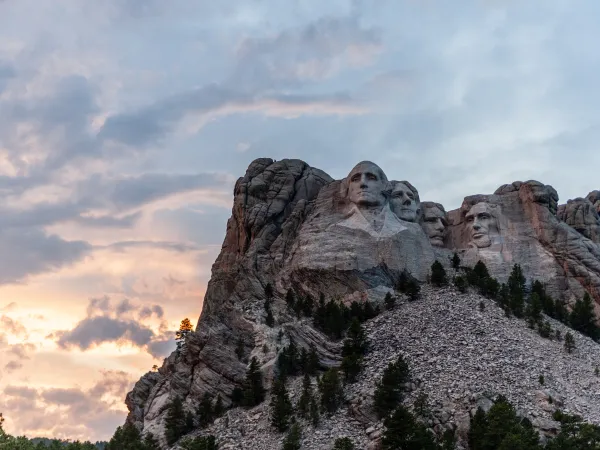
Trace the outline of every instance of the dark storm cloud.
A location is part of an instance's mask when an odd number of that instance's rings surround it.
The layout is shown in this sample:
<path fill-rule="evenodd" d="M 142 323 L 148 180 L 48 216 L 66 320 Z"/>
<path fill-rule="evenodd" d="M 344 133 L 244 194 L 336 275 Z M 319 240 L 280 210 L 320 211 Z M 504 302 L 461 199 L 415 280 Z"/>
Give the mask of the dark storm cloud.
<path fill-rule="evenodd" d="M 73 330 L 67 331 L 62 331 L 57 333 L 58 337 L 57 344 L 62 348 L 77 347 L 83 350 L 87 350 L 94 346 L 107 342 L 127 341 L 136 346 L 142 347 L 149 343 L 154 336 L 154 332 L 150 329 L 132 320 L 127 320 L 117 319 L 101 316 L 99 317 L 87 318 L 79 322 Z"/>
<path fill-rule="evenodd" d="M 23 229 L 14 229 L 0 230 L 0 247 L 4 256 L 0 257 L 0 284 L 12 283 L 24 280 L 29 276 L 62 268 L 80 260 L 90 253 L 92 247 L 87 242 L 81 241 L 67 241 L 56 235 L 48 235 L 42 231 L 35 229 L 25 228 Z"/>

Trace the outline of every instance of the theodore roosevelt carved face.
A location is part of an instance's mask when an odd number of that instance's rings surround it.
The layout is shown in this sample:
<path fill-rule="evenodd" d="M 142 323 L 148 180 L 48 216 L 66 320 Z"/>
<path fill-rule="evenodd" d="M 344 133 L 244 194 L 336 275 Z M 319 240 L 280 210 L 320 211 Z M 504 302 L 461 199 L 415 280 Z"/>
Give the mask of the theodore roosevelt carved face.
<path fill-rule="evenodd" d="M 448 225 L 445 211 L 441 205 L 431 202 L 425 202 L 421 204 L 423 215 L 421 225 L 423 229 L 429 238 L 432 246 L 443 247 L 447 226 Z"/>

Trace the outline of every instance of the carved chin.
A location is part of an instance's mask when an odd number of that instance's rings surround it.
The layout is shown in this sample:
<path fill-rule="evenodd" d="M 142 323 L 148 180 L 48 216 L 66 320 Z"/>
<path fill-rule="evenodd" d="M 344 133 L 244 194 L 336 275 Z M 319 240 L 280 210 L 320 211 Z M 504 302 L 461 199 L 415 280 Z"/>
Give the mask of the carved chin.
<path fill-rule="evenodd" d="M 401 210 L 398 215 L 399 218 L 406 221 L 412 222 L 416 221 L 416 212 L 411 210 Z"/>
<path fill-rule="evenodd" d="M 444 244 L 443 237 L 437 236 L 431 236 L 430 238 L 430 242 L 432 246 L 441 247 L 443 247 Z"/>
<path fill-rule="evenodd" d="M 490 246 L 491 245 L 491 241 L 488 235 L 483 235 L 485 236 L 473 237 L 471 244 L 478 248 L 485 248 Z"/>

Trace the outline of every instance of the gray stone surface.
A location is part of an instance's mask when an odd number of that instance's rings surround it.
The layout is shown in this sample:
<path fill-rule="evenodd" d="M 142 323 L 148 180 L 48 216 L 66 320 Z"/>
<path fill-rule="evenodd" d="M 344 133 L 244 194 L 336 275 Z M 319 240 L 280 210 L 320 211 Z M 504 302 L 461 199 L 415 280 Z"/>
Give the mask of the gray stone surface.
<path fill-rule="evenodd" d="M 586 198 L 589 201 L 595 206 L 598 213 L 600 214 L 600 191 L 598 190 L 594 190 L 587 195 Z"/>
<path fill-rule="evenodd" d="M 572 200 L 568 200 L 566 204 L 559 206 L 557 217 L 561 220 L 587 238 L 596 243 L 600 243 L 600 216 L 595 206 L 589 200 L 582 198 L 577 198 Z"/>
<path fill-rule="evenodd" d="M 163 435 L 166 404 L 177 395 L 182 398 L 187 409 L 194 410 L 205 392 L 221 396 L 227 406 L 233 388 L 241 386 L 250 359 L 257 356 L 268 386 L 278 352 L 287 341 L 278 339 L 280 330 L 303 346 L 315 345 L 324 368 L 340 364 L 340 342 L 332 342 L 311 326 L 310 319 L 297 320 L 284 303 L 287 289 L 318 299 L 319 293 L 346 303 L 369 300 L 381 304 L 405 269 L 424 283 L 436 258 L 448 267 L 451 253 L 458 252 L 466 266 L 482 259 L 494 276 L 505 282 L 514 262 L 522 265 L 526 276 L 544 282 L 552 295 L 572 302 L 587 290 L 600 301 L 600 246 L 573 229 L 579 219 L 577 207 L 571 215 L 561 207 L 560 217 L 573 217 L 572 226 L 558 218 L 558 195 L 552 187 L 532 180 L 501 186 L 494 194 L 467 196 L 459 209 L 445 213 L 442 205 L 429 202 L 420 203 L 417 190 L 409 182 L 390 182 L 382 169 L 370 162 L 359 163 L 344 180 L 332 180 L 327 174 L 298 160 L 275 161 L 266 158 L 255 160 L 235 185 L 233 206 L 221 252 L 214 264 L 196 331 L 189 335 L 183 348 L 166 358 L 158 373 L 147 373 L 127 396 L 128 422 L 159 436 Z M 352 435 L 360 449 L 375 446 L 382 426 L 374 420 L 369 404 L 374 383 L 385 365 L 401 351 L 409 356 L 419 376 L 411 390 L 430 389 L 435 407 L 430 426 L 438 432 L 447 426 L 468 424 L 468 410 L 481 401 L 484 389 L 506 389 L 509 398 L 538 420 L 540 430 L 553 428 L 542 393 L 531 398 L 533 369 L 525 359 L 533 347 L 535 365 L 556 374 L 556 385 L 548 386 L 565 395 L 565 404 L 595 420 L 599 405 L 588 399 L 588 390 L 596 387 L 586 376 L 590 361 L 584 353 L 571 368 L 580 378 L 569 378 L 564 357 L 550 364 L 542 362 L 559 348 L 525 330 L 522 324 L 499 317 L 500 312 L 477 313 L 473 306 L 480 298 L 459 296 L 451 290 L 442 294 L 427 291 L 423 302 L 410 303 L 369 323 L 369 334 L 375 345 L 367 360 L 367 370 L 358 383 L 349 388 L 350 404 L 348 408 L 305 437 L 306 449 L 327 449 L 338 435 Z M 221 420 L 213 428 L 230 448 L 278 449 L 282 438 L 266 429 L 267 407 L 265 403 L 251 411 L 230 410 L 228 426 Z M 265 326 L 264 290 L 268 282 L 274 287 L 273 311 L 275 327 Z M 588 354 L 600 361 L 597 345 L 582 341 Z M 589 206 L 598 199 L 590 192 Z M 241 345 L 241 358 L 235 351 Z"/>

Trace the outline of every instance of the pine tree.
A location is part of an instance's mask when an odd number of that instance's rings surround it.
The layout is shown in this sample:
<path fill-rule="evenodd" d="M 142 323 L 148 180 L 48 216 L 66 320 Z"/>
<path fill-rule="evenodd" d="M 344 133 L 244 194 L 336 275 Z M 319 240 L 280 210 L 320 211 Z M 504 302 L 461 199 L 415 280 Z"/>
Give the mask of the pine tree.
<path fill-rule="evenodd" d="M 241 406 L 243 402 L 244 398 L 244 394 L 243 389 L 239 387 L 235 387 L 232 392 L 231 396 L 232 406 L 234 407 Z"/>
<path fill-rule="evenodd" d="M 216 400 L 214 407 L 213 414 L 215 418 L 219 418 L 223 415 L 225 411 L 225 407 L 224 407 L 222 398 L 220 394 L 218 394 Z"/>
<path fill-rule="evenodd" d="M 143 450 L 160 450 L 160 445 L 158 440 L 152 433 L 148 433 L 144 436 L 143 445 Z"/>
<path fill-rule="evenodd" d="M 243 390 L 243 405 L 250 408 L 259 404 L 264 400 L 265 394 L 265 390 L 262 383 L 262 376 L 257 358 L 253 357 L 246 373 L 246 377 Z"/>
<path fill-rule="evenodd" d="M 266 314 L 265 322 L 267 326 L 272 328 L 274 326 L 275 320 L 271 309 L 270 307 L 267 311 L 267 316 Z"/>
<path fill-rule="evenodd" d="M 235 352 L 239 360 L 242 360 L 244 353 L 245 347 L 243 339 L 241 337 L 237 340 Z"/>
<path fill-rule="evenodd" d="M 460 291 L 458 292 L 465 293 L 467 290 L 467 282 L 464 276 L 459 275 L 454 278 L 454 283 L 455 287 Z"/>
<path fill-rule="evenodd" d="M 179 330 L 176 333 L 177 350 L 181 348 L 185 342 L 186 337 L 193 331 L 193 326 L 188 318 L 186 318 L 181 321 Z"/>
<path fill-rule="evenodd" d="M 461 262 L 460 258 L 456 252 L 455 251 L 451 260 L 452 266 L 454 270 L 458 270 L 460 268 L 460 264 Z"/>
<path fill-rule="evenodd" d="M 575 341 L 573 335 L 569 332 L 565 333 L 564 346 L 565 350 L 569 353 L 572 353 L 573 351 L 576 347 Z"/>
<path fill-rule="evenodd" d="M 293 291 L 291 290 L 293 289 L 288 289 L 286 296 L 286 302 L 289 308 L 293 310 L 295 309 L 295 296 Z"/>
<path fill-rule="evenodd" d="M 447 277 L 446 272 L 443 266 L 440 262 L 435 260 L 431 267 L 431 283 L 435 286 L 441 287 L 447 285 Z"/>
<path fill-rule="evenodd" d="M 288 428 L 290 419 L 292 414 L 292 406 L 286 388 L 284 379 L 275 379 L 273 384 L 270 408 L 271 406 L 271 423 L 279 432 L 283 432 Z"/>
<path fill-rule="evenodd" d="M 377 382 L 374 397 L 374 407 L 377 415 L 380 419 L 385 417 L 401 403 L 402 399 L 402 385 L 409 381 L 409 366 L 400 354 L 395 363 L 390 363 L 384 371 L 381 380 Z"/>
<path fill-rule="evenodd" d="M 180 397 L 176 396 L 171 402 L 168 407 L 165 422 L 165 438 L 169 446 L 172 445 L 182 436 L 188 431 L 188 427 L 189 425 L 186 420 L 186 414 L 183 407 L 183 403 Z"/>
<path fill-rule="evenodd" d="M 212 402 L 212 398 L 208 392 L 205 392 L 201 400 L 196 412 L 198 419 L 199 427 L 203 428 L 213 422 L 214 416 L 214 412 Z"/>
<path fill-rule="evenodd" d="M 314 396 L 312 397 L 310 404 L 310 420 L 313 426 L 317 427 L 320 421 L 320 416 L 319 407 L 317 401 Z"/>
<path fill-rule="evenodd" d="M 325 372 L 322 377 L 319 387 L 321 395 L 321 406 L 324 411 L 331 413 L 335 412 L 343 402 L 344 398 L 343 389 L 339 377 L 339 373 L 337 369 L 333 368 Z"/>
<path fill-rule="evenodd" d="M 338 438 L 334 443 L 334 445 L 333 450 L 355 450 L 355 446 L 351 439 L 348 437 L 344 437 L 342 438 Z"/>
<path fill-rule="evenodd" d="M 485 442 L 484 440 L 488 425 L 486 415 L 482 408 L 479 406 L 475 414 L 472 418 L 470 428 L 468 432 L 468 441 L 470 450 L 479 450 L 484 448 Z"/>
<path fill-rule="evenodd" d="M 525 292 L 525 287 L 526 281 L 521 268 L 520 264 L 515 264 L 508 279 L 507 283 L 509 291 L 509 306 L 512 313 L 517 317 L 522 317 L 523 315 Z"/>
<path fill-rule="evenodd" d="M 409 273 L 404 269 L 400 274 L 396 289 L 401 292 L 406 294 L 409 298 L 410 301 L 416 301 L 419 297 L 420 291 L 420 287 L 418 281 Z"/>
<path fill-rule="evenodd" d="M 570 316 L 570 325 L 576 330 L 596 340 L 600 337 L 599 329 L 596 323 L 596 318 L 594 310 L 594 306 L 590 296 L 586 291 L 583 300 L 577 300 L 572 309 Z"/>
<path fill-rule="evenodd" d="M 269 283 L 268 282 L 264 289 L 265 296 L 267 300 L 272 300 L 274 295 L 274 291 L 272 285 Z"/>
<path fill-rule="evenodd" d="M 383 450 L 438 450 L 438 447 L 432 435 L 423 424 L 415 420 L 413 416 L 404 406 L 400 405 L 393 414 L 387 417 L 384 422 L 386 428 L 381 441 Z"/>
<path fill-rule="evenodd" d="M 303 387 L 300 399 L 299 399 L 297 407 L 299 416 L 306 419 L 309 415 L 311 401 L 313 397 L 312 392 L 312 387 L 310 378 L 308 374 L 304 374 Z"/>
<path fill-rule="evenodd" d="M 282 450 L 300 450 L 301 446 L 301 436 L 302 434 L 300 426 L 298 423 L 294 423 L 291 428 L 283 443 Z"/>
<path fill-rule="evenodd" d="M 304 299 L 302 306 L 302 311 L 304 315 L 304 316 L 309 317 L 312 315 L 314 306 L 314 301 L 312 297 L 308 294 Z"/>
<path fill-rule="evenodd" d="M 530 297 L 530 301 L 526 309 L 525 316 L 529 319 L 534 323 L 538 323 L 541 321 L 542 305 L 538 292 L 532 292 Z"/>
<path fill-rule="evenodd" d="M 384 300 L 385 306 L 387 310 L 390 310 L 394 308 L 396 299 L 395 298 L 390 292 L 388 292 L 385 297 Z"/>
<path fill-rule="evenodd" d="M 218 450 L 215 436 L 209 435 L 211 436 L 206 436 L 198 437 L 191 439 L 187 439 L 183 442 L 181 446 L 183 450 Z"/>
<path fill-rule="evenodd" d="M 362 363 L 362 356 L 366 353 L 368 342 L 364 331 L 358 319 L 354 318 L 350 326 L 347 334 L 347 338 L 344 342 L 342 353 L 343 358 L 341 368 L 344 373 L 346 383 L 347 382 L 354 382 L 360 372 Z"/>
<path fill-rule="evenodd" d="M 315 375 L 318 369 L 320 364 L 318 355 L 316 349 L 315 345 L 311 343 L 306 366 L 305 369 L 305 373 L 308 373 L 310 375 Z"/>

